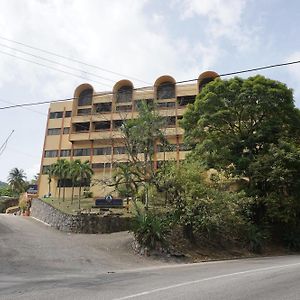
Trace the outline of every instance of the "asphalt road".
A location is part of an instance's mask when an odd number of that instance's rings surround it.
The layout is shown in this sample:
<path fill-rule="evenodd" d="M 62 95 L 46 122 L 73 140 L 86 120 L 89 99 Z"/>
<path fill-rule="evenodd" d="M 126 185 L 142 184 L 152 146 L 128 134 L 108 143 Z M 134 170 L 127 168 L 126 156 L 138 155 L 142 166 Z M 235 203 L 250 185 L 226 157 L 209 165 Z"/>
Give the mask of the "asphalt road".
<path fill-rule="evenodd" d="M 130 245 L 132 237 L 127 233 L 100 235 L 67 234 L 55 230 L 30 218 L 0 215 L 0 299 L 177 299 L 300 299 L 300 255 L 236 260 L 193 264 L 171 264 L 143 258 L 131 254 Z"/>

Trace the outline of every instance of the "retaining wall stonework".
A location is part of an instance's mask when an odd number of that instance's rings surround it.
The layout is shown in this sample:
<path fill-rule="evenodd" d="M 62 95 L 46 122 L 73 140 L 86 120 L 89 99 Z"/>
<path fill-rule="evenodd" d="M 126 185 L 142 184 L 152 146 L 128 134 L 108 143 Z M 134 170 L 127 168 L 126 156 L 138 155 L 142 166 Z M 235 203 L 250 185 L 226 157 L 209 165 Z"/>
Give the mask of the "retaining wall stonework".
<path fill-rule="evenodd" d="M 103 216 L 92 214 L 85 214 L 73 215 L 67 214 L 58 210 L 50 205 L 44 202 L 39 199 L 33 199 L 31 207 L 31 216 L 36 218 L 42 221 L 59 230 L 67 232 L 80 233 L 109 233 L 129 230 L 130 226 L 131 218 L 126 217 L 114 216 Z"/>

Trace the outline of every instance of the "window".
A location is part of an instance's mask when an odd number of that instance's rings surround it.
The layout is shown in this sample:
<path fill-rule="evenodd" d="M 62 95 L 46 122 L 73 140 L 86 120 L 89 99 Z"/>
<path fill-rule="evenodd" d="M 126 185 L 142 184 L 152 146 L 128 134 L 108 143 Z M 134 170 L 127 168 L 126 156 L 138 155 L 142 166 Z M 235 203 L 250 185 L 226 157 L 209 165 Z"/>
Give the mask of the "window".
<path fill-rule="evenodd" d="M 67 127 L 63 128 L 63 134 L 69 134 L 70 130 L 70 127 Z"/>
<path fill-rule="evenodd" d="M 157 145 L 157 152 L 173 152 L 177 151 L 177 144 L 168 144 L 164 145 L 161 144 Z"/>
<path fill-rule="evenodd" d="M 111 122 L 109 121 L 99 121 L 101 122 L 97 122 L 93 123 L 95 124 L 95 129 L 96 131 L 101 130 L 110 130 L 111 126 Z"/>
<path fill-rule="evenodd" d="M 78 109 L 77 114 L 79 116 L 90 115 L 91 113 L 91 109 L 89 108 L 85 108 L 87 109 Z"/>
<path fill-rule="evenodd" d="M 94 148 L 94 155 L 110 155 L 111 153 L 111 147 L 104 147 L 100 148 Z"/>
<path fill-rule="evenodd" d="M 50 165 L 44 165 L 42 168 L 42 174 L 47 174 L 48 171 L 50 167 Z"/>
<path fill-rule="evenodd" d="M 63 112 L 62 111 L 60 112 L 50 112 L 49 119 L 56 119 L 64 117 L 63 116 Z"/>
<path fill-rule="evenodd" d="M 61 131 L 61 128 L 49 128 L 47 132 L 47 135 L 60 135 Z"/>
<path fill-rule="evenodd" d="M 174 116 L 171 117 L 171 116 L 163 118 L 165 119 L 165 122 L 166 126 L 175 126 L 176 124 L 176 117 Z"/>
<path fill-rule="evenodd" d="M 183 96 L 177 97 L 177 102 L 179 106 L 185 106 L 189 104 L 193 104 L 195 101 L 195 97 L 197 96 L 193 95 L 188 95 L 190 96 Z"/>
<path fill-rule="evenodd" d="M 92 164 L 92 168 L 95 169 L 107 169 L 111 168 L 111 163 L 107 162 L 105 163 L 96 163 Z"/>
<path fill-rule="evenodd" d="M 92 101 L 93 90 L 91 89 L 87 89 L 83 91 L 82 91 L 79 96 L 78 101 L 78 106 L 80 106 L 91 105 Z"/>
<path fill-rule="evenodd" d="M 70 157 L 71 155 L 71 150 L 69 149 L 65 149 L 60 151 L 60 156 L 63 157 Z"/>
<path fill-rule="evenodd" d="M 132 110 L 132 105 L 124 105 L 126 106 L 122 105 L 124 106 L 117 106 L 116 109 L 117 112 L 131 112 Z"/>
<path fill-rule="evenodd" d="M 212 77 L 209 77 L 205 78 L 202 80 L 201 81 L 199 84 L 199 90 L 200 92 L 202 88 L 210 82 L 214 80 L 214 78 Z"/>
<path fill-rule="evenodd" d="M 112 108 L 112 103 L 110 102 L 106 103 L 98 103 L 94 105 L 95 109 L 96 114 L 97 113 L 106 112 L 111 112 Z"/>
<path fill-rule="evenodd" d="M 74 149 L 73 151 L 73 155 L 76 156 L 90 156 L 90 148 L 85 148 L 87 149 Z"/>
<path fill-rule="evenodd" d="M 66 118 L 71 117 L 72 113 L 72 111 L 65 111 L 65 116 Z"/>
<path fill-rule="evenodd" d="M 44 156 L 48 158 L 51 157 L 57 157 L 58 155 L 58 151 L 56 150 L 47 150 L 46 149 L 45 154 Z"/>
<path fill-rule="evenodd" d="M 89 131 L 90 126 L 90 122 L 86 122 L 82 123 L 75 123 L 74 126 L 75 132 L 85 132 Z"/>
<path fill-rule="evenodd" d="M 160 102 L 162 103 L 157 103 L 157 107 L 162 109 L 165 108 L 174 108 L 175 106 L 175 102 Z"/>
<path fill-rule="evenodd" d="M 116 129 L 120 128 L 123 124 L 124 122 L 124 120 L 114 120 L 113 123 L 113 128 Z"/>
<path fill-rule="evenodd" d="M 179 144 L 179 150 L 182 151 L 190 151 L 191 150 L 191 146 L 184 144 Z"/>
<path fill-rule="evenodd" d="M 170 99 L 175 97 L 175 84 L 171 82 L 164 82 L 159 85 L 157 89 L 157 99 Z"/>
<path fill-rule="evenodd" d="M 117 103 L 131 102 L 132 101 L 132 97 L 133 91 L 132 86 L 124 86 L 120 88 L 119 89 L 117 93 Z"/>
<path fill-rule="evenodd" d="M 59 179 L 57 183 L 57 187 L 72 187 L 73 185 L 72 180 L 70 179 Z M 85 179 L 81 181 L 81 185 L 79 181 L 77 182 L 75 182 L 74 186 L 77 187 L 81 186 L 82 187 L 86 187 L 90 186 L 91 182 L 90 179 Z"/>
<path fill-rule="evenodd" d="M 114 147 L 113 149 L 113 153 L 116 154 L 125 154 L 126 152 L 126 147 L 122 146 L 118 147 Z"/>
<path fill-rule="evenodd" d="M 154 99 L 149 98 L 151 99 L 146 99 L 136 100 L 135 103 L 135 110 L 137 110 L 141 107 L 142 103 L 146 103 L 146 104 L 149 108 L 153 109 L 154 105 Z"/>

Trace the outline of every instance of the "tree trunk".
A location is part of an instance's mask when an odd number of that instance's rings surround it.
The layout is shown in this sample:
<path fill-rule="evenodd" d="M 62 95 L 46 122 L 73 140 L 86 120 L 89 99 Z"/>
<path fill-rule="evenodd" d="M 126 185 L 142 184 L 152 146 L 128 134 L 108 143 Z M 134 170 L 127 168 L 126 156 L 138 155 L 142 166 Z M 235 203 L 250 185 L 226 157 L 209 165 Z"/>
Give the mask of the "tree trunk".
<path fill-rule="evenodd" d="M 58 197 L 60 200 L 61 194 L 61 180 L 59 180 L 59 193 Z"/>
<path fill-rule="evenodd" d="M 64 181 L 63 192 L 63 203 L 65 200 L 65 183 Z"/>
<path fill-rule="evenodd" d="M 79 194 L 78 205 L 78 209 L 81 209 L 80 205 L 81 197 L 81 181 L 80 183 L 79 190 Z"/>
<path fill-rule="evenodd" d="M 71 200 L 71 204 L 73 205 L 74 195 L 74 181 L 72 184 Z"/>

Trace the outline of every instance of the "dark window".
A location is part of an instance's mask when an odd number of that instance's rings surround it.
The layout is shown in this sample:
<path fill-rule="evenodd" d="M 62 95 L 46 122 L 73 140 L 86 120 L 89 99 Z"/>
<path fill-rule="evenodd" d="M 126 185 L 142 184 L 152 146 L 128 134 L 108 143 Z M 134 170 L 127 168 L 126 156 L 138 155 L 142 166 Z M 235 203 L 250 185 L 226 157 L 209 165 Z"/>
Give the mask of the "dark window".
<path fill-rule="evenodd" d="M 174 116 L 171 117 L 170 115 L 169 117 L 165 117 L 165 122 L 166 126 L 175 126 L 176 124 L 176 117 Z"/>
<path fill-rule="evenodd" d="M 111 147 L 104 147 L 100 148 L 94 148 L 94 155 L 110 155 L 111 153 Z"/>
<path fill-rule="evenodd" d="M 57 187 L 72 187 L 73 184 L 71 179 L 59 179 L 57 183 Z M 85 187 L 90 186 L 91 182 L 90 183 L 90 179 L 85 179 L 81 181 L 81 185 L 79 181 L 77 182 L 75 182 L 74 186 L 77 187 L 82 186 L 80 187 Z"/>
<path fill-rule="evenodd" d="M 87 89 L 83 91 L 82 91 L 79 96 L 78 102 L 78 106 L 80 106 L 91 105 L 92 101 L 92 97 L 93 91 L 92 89 Z"/>
<path fill-rule="evenodd" d="M 95 169 L 104 169 L 104 168 L 106 169 L 111 168 L 111 163 L 105 162 L 107 163 L 96 163 L 92 164 L 92 168 Z"/>
<path fill-rule="evenodd" d="M 57 157 L 58 155 L 58 151 L 56 150 L 46 150 L 45 153 L 45 155 L 43 156 L 48 157 Z"/>
<path fill-rule="evenodd" d="M 71 150 L 69 149 L 64 149 L 66 150 L 61 150 L 60 152 L 60 156 L 63 157 L 67 157 L 71 156 Z"/>
<path fill-rule="evenodd" d="M 108 103 L 98 103 L 94 105 L 95 109 L 95 112 L 99 113 L 104 112 L 111 112 L 112 108 L 112 103 L 110 102 L 106 102 Z"/>
<path fill-rule="evenodd" d="M 95 127 L 95 129 L 96 131 L 101 130 L 109 130 L 111 127 L 111 122 L 109 121 L 99 121 L 101 122 L 96 122 L 94 123 Z"/>
<path fill-rule="evenodd" d="M 72 111 L 65 111 L 65 116 L 66 118 L 71 117 L 72 113 Z"/>
<path fill-rule="evenodd" d="M 78 109 L 77 114 L 79 116 L 90 115 L 91 113 L 91 109 L 89 108 L 85 109 Z"/>
<path fill-rule="evenodd" d="M 71 127 L 67 127 L 63 128 L 63 134 L 69 134 L 70 128 Z"/>
<path fill-rule="evenodd" d="M 114 120 L 113 123 L 113 128 L 115 129 L 119 128 L 123 125 L 124 121 L 125 120 Z"/>
<path fill-rule="evenodd" d="M 160 102 L 162 103 L 157 103 L 157 107 L 162 109 L 165 108 L 174 108 L 175 106 L 175 102 Z"/>
<path fill-rule="evenodd" d="M 157 89 L 157 99 L 170 99 L 175 97 L 175 84 L 170 82 L 164 82 L 159 85 Z"/>
<path fill-rule="evenodd" d="M 131 112 L 132 110 L 132 105 L 126 105 L 124 106 L 117 106 L 116 109 L 117 112 Z"/>
<path fill-rule="evenodd" d="M 189 95 L 191 96 L 183 96 L 177 97 L 177 102 L 179 106 L 185 106 L 189 104 L 193 104 L 195 101 L 195 97 L 197 96 L 193 95 Z"/>
<path fill-rule="evenodd" d="M 49 119 L 56 119 L 64 117 L 63 116 L 63 112 L 62 111 L 60 112 L 50 112 Z"/>
<path fill-rule="evenodd" d="M 85 122 L 83 123 L 76 123 L 74 124 L 75 132 L 84 132 L 89 131 L 90 125 L 90 123 L 89 122 Z"/>
<path fill-rule="evenodd" d="M 190 151 L 191 150 L 191 146 L 184 144 L 179 144 L 179 150 L 182 151 Z"/>
<path fill-rule="evenodd" d="M 149 108 L 153 109 L 154 103 L 154 99 L 143 99 L 139 100 L 136 100 L 135 103 L 135 110 L 139 110 L 140 106 L 141 108 L 142 103 L 146 103 L 146 104 Z"/>
<path fill-rule="evenodd" d="M 200 92 L 202 88 L 210 82 L 214 80 L 214 78 L 212 77 L 209 77 L 205 78 L 202 80 L 201 81 L 199 84 L 199 90 Z"/>
<path fill-rule="evenodd" d="M 131 86 L 124 86 L 120 88 L 117 93 L 117 101 L 118 103 L 131 102 L 132 100 L 132 98 L 133 90 Z"/>
<path fill-rule="evenodd" d="M 76 156 L 90 156 L 90 148 L 85 148 L 87 149 L 74 149 L 73 151 L 73 155 Z"/>
<path fill-rule="evenodd" d="M 125 154 L 126 152 L 126 147 L 122 146 L 118 147 L 114 147 L 113 149 L 113 153 L 116 154 Z"/>
<path fill-rule="evenodd" d="M 42 174 L 47 174 L 48 171 L 50 167 L 50 165 L 44 165 L 42 168 Z"/>
<path fill-rule="evenodd" d="M 61 128 L 49 128 L 47 132 L 48 135 L 60 135 L 61 131 Z"/>
<path fill-rule="evenodd" d="M 177 151 L 177 144 L 169 144 L 163 145 L 159 144 L 158 146 L 157 144 L 157 152 L 173 152 Z"/>

